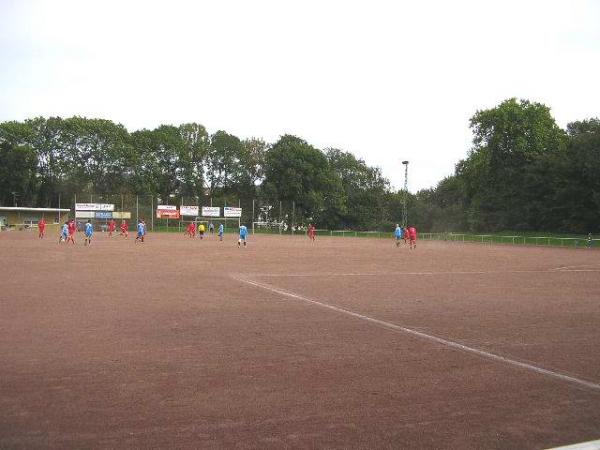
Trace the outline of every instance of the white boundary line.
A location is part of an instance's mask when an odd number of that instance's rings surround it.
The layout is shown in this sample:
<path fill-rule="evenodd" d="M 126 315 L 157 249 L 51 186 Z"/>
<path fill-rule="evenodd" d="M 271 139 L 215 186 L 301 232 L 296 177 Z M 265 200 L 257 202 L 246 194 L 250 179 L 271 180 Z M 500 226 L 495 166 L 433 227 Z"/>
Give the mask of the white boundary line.
<path fill-rule="evenodd" d="M 329 304 L 308 298 L 267 284 L 235 276 L 231 276 L 236 280 L 277 294 L 312 304 L 354 317 L 383 327 L 391 330 L 408 334 L 452 348 L 477 355 L 482 357 L 514 366 L 557 379 L 566 382 L 572 383 L 591 390 L 600 391 L 600 384 L 567 375 L 506 357 L 471 347 L 449 340 L 398 325 L 351 311 Z"/>
<path fill-rule="evenodd" d="M 557 447 L 547 450 L 600 450 L 600 440 L 596 440 L 594 441 L 584 442 L 565 446 Z"/>
<path fill-rule="evenodd" d="M 358 276 L 362 276 L 366 277 L 373 276 L 388 276 L 409 275 L 422 276 L 445 275 L 490 275 L 513 274 L 529 274 L 533 273 L 542 274 L 550 274 L 574 272 L 600 272 L 600 269 L 570 269 L 566 267 L 542 270 L 523 270 L 501 271 L 448 271 L 432 272 L 428 271 L 420 272 L 404 272 L 400 273 L 396 272 L 360 273 L 351 272 L 345 273 L 324 272 L 314 273 L 286 273 L 282 274 L 264 273 L 253 273 L 252 276 L 259 277 L 324 277 L 339 276 L 343 277 Z"/>

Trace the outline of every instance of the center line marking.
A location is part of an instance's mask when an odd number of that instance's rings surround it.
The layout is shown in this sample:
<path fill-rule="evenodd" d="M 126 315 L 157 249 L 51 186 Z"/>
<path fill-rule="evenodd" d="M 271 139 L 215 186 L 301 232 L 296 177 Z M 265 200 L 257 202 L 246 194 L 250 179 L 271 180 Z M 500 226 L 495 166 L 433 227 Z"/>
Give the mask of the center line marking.
<path fill-rule="evenodd" d="M 564 374 L 499 355 L 464 345 L 457 342 L 442 338 L 371 317 L 329 304 L 315 300 L 263 283 L 236 276 L 232 276 L 234 279 L 247 284 L 291 298 L 296 299 L 373 323 L 388 329 L 408 334 L 449 347 L 514 366 L 587 388 L 593 390 L 600 391 L 600 384 Z"/>

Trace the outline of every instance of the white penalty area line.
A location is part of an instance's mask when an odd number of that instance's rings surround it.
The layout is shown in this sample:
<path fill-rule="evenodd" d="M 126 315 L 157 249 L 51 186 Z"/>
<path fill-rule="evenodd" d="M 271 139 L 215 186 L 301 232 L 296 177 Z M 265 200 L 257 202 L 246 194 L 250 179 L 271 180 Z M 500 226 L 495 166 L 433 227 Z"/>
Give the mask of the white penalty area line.
<path fill-rule="evenodd" d="M 566 382 L 593 390 L 600 391 L 600 384 L 567 375 L 489 352 L 475 348 L 453 341 L 401 326 L 396 324 L 371 317 L 349 310 L 316 300 L 279 288 L 270 285 L 245 278 L 232 276 L 236 280 L 280 295 L 298 300 L 315 305 L 366 321 L 380 326 L 387 329 L 415 336 L 422 339 L 483 357 L 492 360 L 551 377 Z"/>

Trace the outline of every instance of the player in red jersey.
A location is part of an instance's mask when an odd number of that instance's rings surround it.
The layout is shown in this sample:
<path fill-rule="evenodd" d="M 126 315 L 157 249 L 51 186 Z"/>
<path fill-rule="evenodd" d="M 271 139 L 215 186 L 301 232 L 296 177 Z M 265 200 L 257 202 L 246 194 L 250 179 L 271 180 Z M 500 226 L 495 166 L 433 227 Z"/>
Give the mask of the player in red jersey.
<path fill-rule="evenodd" d="M 190 238 L 194 238 L 196 234 L 196 226 L 195 222 L 191 222 L 187 227 L 186 233 Z"/>
<path fill-rule="evenodd" d="M 120 227 L 120 235 L 125 237 L 127 240 L 128 236 L 128 225 L 126 221 L 124 220 L 122 220 Z"/>
<path fill-rule="evenodd" d="M 74 245 L 75 243 L 76 223 L 74 219 L 71 219 L 68 223 L 68 233 L 67 244 L 70 240 Z"/>
<path fill-rule="evenodd" d="M 415 227 L 413 226 L 409 226 L 408 228 L 408 232 L 410 243 L 410 249 L 416 249 L 417 231 Z"/>
<path fill-rule="evenodd" d="M 38 236 L 41 240 L 45 235 L 45 231 L 46 223 L 44 218 L 43 217 L 39 220 L 38 224 L 39 236 Z"/>
<path fill-rule="evenodd" d="M 110 219 L 112 220 L 108 223 L 108 227 L 109 237 L 112 237 L 113 233 L 116 229 L 116 223 L 114 219 Z"/>
<path fill-rule="evenodd" d="M 316 237 L 316 227 L 311 223 L 308 228 L 308 236 L 310 241 L 314 242 Z"/>

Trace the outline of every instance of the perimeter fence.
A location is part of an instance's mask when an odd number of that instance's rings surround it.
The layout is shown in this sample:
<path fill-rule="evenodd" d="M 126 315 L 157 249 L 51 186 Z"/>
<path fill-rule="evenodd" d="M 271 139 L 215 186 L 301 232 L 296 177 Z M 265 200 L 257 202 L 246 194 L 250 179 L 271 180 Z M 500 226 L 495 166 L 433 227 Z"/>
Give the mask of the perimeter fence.
<path fill-rule="evenodd" d="M 237 231 L 239 224 L 244 224 L 250 229 L 257 232 L 268 232 L 275 231 L 281 234 L 294 234 L 306 229 L 312 219 L 307 217 L 304 211 L 292 201 L 267 200 L 223 195 L 215 196 L 170 196 L 166 198 L 149 194 L 111 193 L 70 193 L 57 195 L 49 203 L 49 207 L 70 209 L 69 218 L 75 218 L 81 225 L 89 219 L 96 229 L 102 231 L 107 230 L 109 220 L 126 221 L 133 230 L 138 220 L 145 220 L 148 230 L 164 232 L 183 232 L 190 221 L 212 223 L 217 227 L 222 223 L 226 230 Z M 170 217 L 158 213 L 158 207 L 170 206 L 178 211 L 176 216 Z M 182 206 L 197 208 L 198 216 L 187 216 L 179 215 L 183 210 Z M 202 214 L 204 208 L 211 208 L 219 213 L 206 216 Z M 82 207 L 97 208 L 83 213 Z"/>
<path fill-rule="evenodd" d="M 305 234 L 309 224 L 313 220 L 295 202 L 252 198 L 242 198 L 231 195 L 173 196 L 166 198 L 149 194 L 113 193 L 71 193 L 58 195 L 52 199 L 50 206 L 70 209 L 70 217 L 76 218 L 75 203 L 104 204 L 112 205 L 112 214 L 102 214 L 101 210 L 90 218 L 98 230 L 106 230 L 108 221 L 114 218 L 118 222 L 125 219 L 129 224 L 130 229 L 134 229 L 138 220 L 143 218 L 149 231 L 172 232 L 183 232 L 190 221 L 212 223 L 217 227 L 221 222 L 227 231 L 238 231 L 238 224 L 244 224 L 255 234 L 261 233 L 299 235 Z M 463 243 L 524 245 L 583 248 L 585 247 L 600 248 L 600 239 L 588 240 L 587 236 L 562 236 L 519 234 L 485 234 L 446 232 L 421 232 L 418 239 Z M 377 224 L 382 231 L 337 230 L 317 229 L 318 236 L 369 238 L 392 238 L 394 221 L 382 214 Z M 182 206 L 197 207 L 200 214 L 196 217 L 183 215 L 174 219 L 156 215 L 158 205 L 170 205 L 180 211 Z M 218 216 L 202 216 L 202 207 L 212 207 L 219 210 Z M 225 208 L 240 208 L 239 217 L 225 217 Z M 82 222 L 89 219 L 76 219 Z"/>

